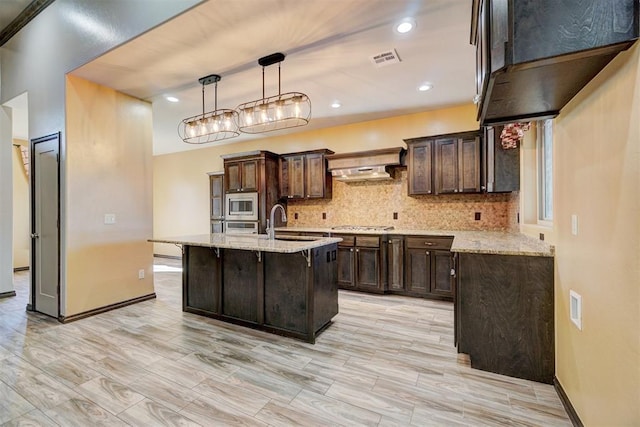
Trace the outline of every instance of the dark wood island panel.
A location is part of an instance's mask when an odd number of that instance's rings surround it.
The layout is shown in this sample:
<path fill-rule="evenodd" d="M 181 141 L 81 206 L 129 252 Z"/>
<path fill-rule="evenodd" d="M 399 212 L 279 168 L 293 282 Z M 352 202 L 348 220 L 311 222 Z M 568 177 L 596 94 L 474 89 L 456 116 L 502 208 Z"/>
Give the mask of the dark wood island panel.
<path fill-rule="evenodd" d="M 330 324 L 331 320 L 338 312 L 337 265 L 337 243 L 292 253 L 269 252 L 183 245 L 183 311 L 194 313 L 314 343 L 318 334 Z"/>
<path fill-rule="evenodd" d="M 554 297 L 553 280 L 554 270 L 552 257 L 459 253 L 457 299 L 456 304 L 458 351 L 470 355 L 471 367 L 501 374 L 551 384 L 554 376 Z"/>

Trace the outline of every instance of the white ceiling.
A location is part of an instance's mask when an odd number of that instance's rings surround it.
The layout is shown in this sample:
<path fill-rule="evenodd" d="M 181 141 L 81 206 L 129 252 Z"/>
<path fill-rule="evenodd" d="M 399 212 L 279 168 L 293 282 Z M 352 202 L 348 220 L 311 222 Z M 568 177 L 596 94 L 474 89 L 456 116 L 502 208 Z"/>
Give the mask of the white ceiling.
<path fill-rule="evenodd" d="M 280 51 L 288 55 L 282 65 L 282 92 L 296 91 L 308 94 L 312 103 L 312 119 L 308 126 L 278 133 L 295 132 L 440 108 L 451 105 L 471 102 L 475 92 L 474 74 L 475 48 L 469 44 L 470 0 L 209 0 L 200 5 L 74 71 L 77 75 L 153 103 L 154 131 L 154 155 L 210 146 L 194 146 L 183 143 L 177 135 L 177 126 L 182 119 L 202 112 L 202 91 L 197 78 L 215 73 L 222 76 L 218 89 L 218 108 L 233 108 L 242 103 L 262 98 L 261 70 L 256 59 Z M 370 56 L 394 48 L 401 59 L 400 63 L 377 68 L 370 61 Z M 277 94 L 277 65 L 266 68 L 266 96 Z M 398 34 L 393 24 L 406 17 L 412 17 L 418 24 L 409 34 Z M 213 85 L 206 87 L 206 111 L 214 110 Z M 433 84 L 433 90 L 420 93 L 417 88 L 423 81 Z M 243 135 L 222 143 L 229 143 L 262 136 Z M 180 103 L 166 102 L 165 94 L 180 98 Z M 341 109 L 330 108 L 332 101 L 341 101 Z"/>

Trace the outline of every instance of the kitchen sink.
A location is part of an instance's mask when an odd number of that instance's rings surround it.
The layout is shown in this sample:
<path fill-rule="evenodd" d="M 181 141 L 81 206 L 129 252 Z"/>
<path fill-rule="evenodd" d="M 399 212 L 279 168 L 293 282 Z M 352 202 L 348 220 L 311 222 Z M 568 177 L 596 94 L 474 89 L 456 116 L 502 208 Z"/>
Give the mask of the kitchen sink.
<path fill-rule="evenodd" d="M 318 240 L 324 238 L 320 236 L 295 236 L 283 235 L 281 236 L 276 236 L 274 240 L 285 241 L 313 241 Z"/>
<path fill-rule="evenodd" d="M 285 235 L 276 235 L 275 239 L 273 240 L 280 241 L 314 241 L 324 238 L 321 236 L 305 236 Z M 266 235 L 261 235 L 260 234 L 259 239 L 264 240 L 268 240 L 268 236 Z"/>

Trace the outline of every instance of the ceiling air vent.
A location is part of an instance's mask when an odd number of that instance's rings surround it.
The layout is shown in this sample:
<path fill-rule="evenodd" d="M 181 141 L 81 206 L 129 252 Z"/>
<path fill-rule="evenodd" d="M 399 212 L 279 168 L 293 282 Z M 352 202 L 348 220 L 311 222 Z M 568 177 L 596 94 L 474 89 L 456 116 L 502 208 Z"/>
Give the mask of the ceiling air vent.
<path fill-rule="evenodd" d="M 400 59 L 395 49 L 393 49 L 371 56 L 370 59 L 376 67 L 380 67 L 392 64 L 400 63 Z"/>

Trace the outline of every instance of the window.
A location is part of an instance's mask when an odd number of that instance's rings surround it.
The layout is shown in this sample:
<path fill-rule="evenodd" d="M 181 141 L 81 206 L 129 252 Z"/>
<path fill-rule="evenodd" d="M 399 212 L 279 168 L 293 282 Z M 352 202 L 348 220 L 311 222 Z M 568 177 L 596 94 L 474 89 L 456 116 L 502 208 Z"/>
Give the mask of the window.
<path fill-rule="evenodd" d="M 538 193 L 539 197 L 538 204 L 538 222 L 547 223 L 553 221 L 553 133 L 552 120 L 539 121 L 537 125 L 538 131 L 538 139 L 537 143 L 538 159 Z"/>

